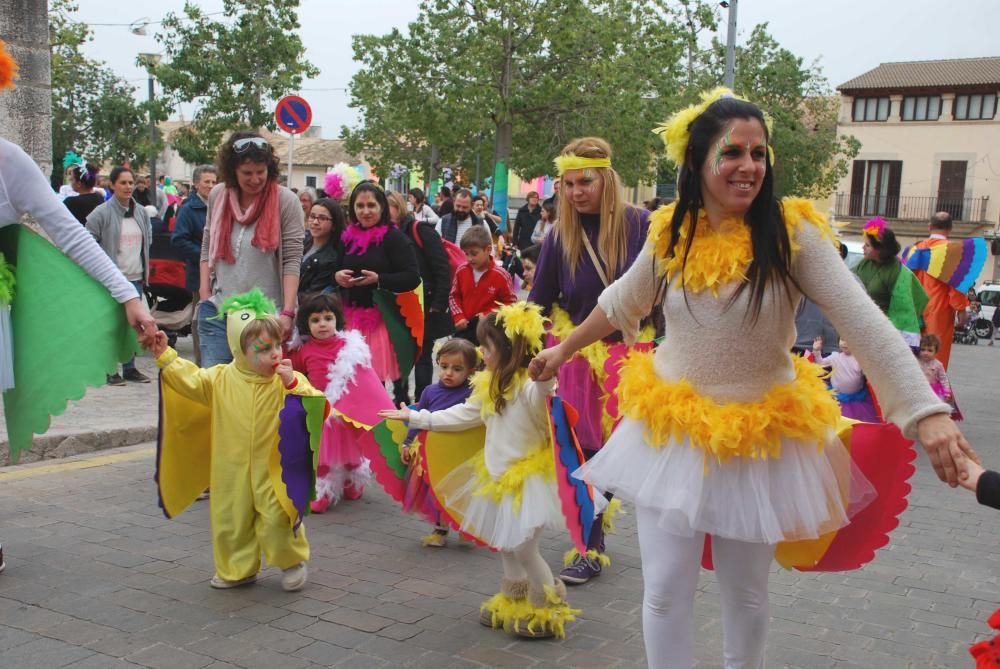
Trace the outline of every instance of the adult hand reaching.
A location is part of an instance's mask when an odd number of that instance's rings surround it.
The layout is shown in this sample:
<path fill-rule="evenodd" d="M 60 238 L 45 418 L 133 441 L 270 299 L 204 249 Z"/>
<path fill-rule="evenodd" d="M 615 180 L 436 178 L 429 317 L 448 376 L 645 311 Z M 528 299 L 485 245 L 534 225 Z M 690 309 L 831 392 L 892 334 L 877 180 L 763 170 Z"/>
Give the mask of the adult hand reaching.
<path fill-rule="evenodd" d="M 917 425 L 918 439 L 927 453 L 939 479 L 953 487 L 957 487 L 961 480 L 969 476 L 967 460 L 981 465 L 980 458 L 948 415 L 942 413 L 928 416 L 920 420 Z"/>
<path fill-rule="evenodd" d="M 552 378 L 557 374 L 559 367 L 566 362 L 569 356 L 565 353 L 562 343 L 554 347 L 543 350 L 534 357 L 529 364 L 529 373 L 532 380 L 539 381 L 546 381 Z"/>
<path fill-rule="evenodd" d="M 147 349 L 152 345 L 157 329 L 155 321 L 148 310 L 142 298 L 137 297 L 126 302 L 123 305 L 127 319 L 129 323 L 137 333 L 140 344 Z"/>

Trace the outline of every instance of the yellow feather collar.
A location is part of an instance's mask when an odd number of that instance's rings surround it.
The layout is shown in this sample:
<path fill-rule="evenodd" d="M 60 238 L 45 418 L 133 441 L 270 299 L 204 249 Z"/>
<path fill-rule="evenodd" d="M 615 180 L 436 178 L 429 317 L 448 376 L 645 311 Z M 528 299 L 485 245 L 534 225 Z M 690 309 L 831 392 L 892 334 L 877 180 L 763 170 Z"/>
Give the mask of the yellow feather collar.
<path fill-rule="evenodd" d="M 490 370 L 482 370 L 471 377 L 470 382 L 472 389 L 470 400 L 475 403 L 479 403 L 481 415 L 484 419 L 488 416 L 496 414 L 495 401 L 490 391 L 494 373 Z M 528 371 L 524 369 L 517 372 L 512 383 L 502 395 L 508 404 L 512 401 L 515 395 L 519 393 L 524 384 L 528 379 Z"/>
<path fill-rule="evenodd" d="M 671 221 L 675 208 L 675 202 L 658 209 L 650 218 L 649 236 L 651 252 L 660 260 L 659 271 L 666 276 L 668 283 L 680 276 L 683 266 L 683 276 L 675 285 L 696 293 L 707 289 L 717 296 L 720 287 L 730 282 L 747 280 L 746 273 L 753 259 L 750 230 L 743 221 L 731 220 L 723 221 L 718 231 L 712 229 L 705 219 L 704 211 L 699 211 L 699 222 L 686 264 L 683 259 L 690 228 L 690 220 L 686 220 L 681 229 L 674 256 L 668 256 Z M 782 201 L 784 221 L 789 236 L 793 255 L 799 250 L 796 235 L 798 227 L 805 221 L 817 227 L 822 237 L 836 242 L 836 235 L 824 216 L 807 200 L 799 198 L 787 198 Z"/>

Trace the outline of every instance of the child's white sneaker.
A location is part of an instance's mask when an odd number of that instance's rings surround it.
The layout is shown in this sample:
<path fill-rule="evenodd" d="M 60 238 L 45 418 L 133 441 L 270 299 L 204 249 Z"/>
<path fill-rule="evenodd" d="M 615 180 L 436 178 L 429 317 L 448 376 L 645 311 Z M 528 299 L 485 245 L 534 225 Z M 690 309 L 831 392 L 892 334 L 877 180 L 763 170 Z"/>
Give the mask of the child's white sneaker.
<path fill-rule="evenodd" d="M 235 580 L 232 581 L 223 579 L 217 574 L 215 574 L 210 581 L 210 587 L 218 589 L 228 589 L 237 587 L 248 584 L 253 583 L 257 580 L 257 575 L 255 574 L 243 579 Z"/>
<path fill-rule="evenodd" d="M 292 592 L 301 590 L 307 582 L 307 567 L 305 561 L 297 565 L 287 569 L 283 570 L 283 574 L 281 582 L 283 590 L 287 592 Z"/>

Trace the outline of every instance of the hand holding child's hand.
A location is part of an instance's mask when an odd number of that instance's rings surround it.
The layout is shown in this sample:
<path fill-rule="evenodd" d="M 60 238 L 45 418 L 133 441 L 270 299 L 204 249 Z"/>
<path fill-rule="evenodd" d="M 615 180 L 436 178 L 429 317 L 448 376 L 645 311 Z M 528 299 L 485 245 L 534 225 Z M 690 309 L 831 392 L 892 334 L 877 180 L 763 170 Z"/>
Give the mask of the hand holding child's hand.
<path fill-rule="evenodd" d="M 147 345 L 147 349 L 153 353 L 154 357 L 158 357 L 168 349 L 168 342 L 167 335 L 162 330 L 158 330 L 154 335 L 152 342 Z"/>
<path fill-rule="evenodd" d="M 970 459 L 966 464 L 967 474 L 959 477 L 959 483 L 962 487 L 974 492 L 976 492 L 980 477 L 985 470 L 980 464 Z"/>
<path fill-rule="evenodd" d="M 294 372 L 291 361 L 290 359 L 283 359 L 276 367 L 275 371 L 279 376 L 285 386 L 289 386 L 294 381 Z"/>
<path fill-rule="evenodd" d="M 379 416 L 387 419 L 408 422 L 410 417 L 411 411 L 406 404 L 401 402 L 398 410 L 395 409 L 391 410 L 383 410 L 379 411 Z"/>

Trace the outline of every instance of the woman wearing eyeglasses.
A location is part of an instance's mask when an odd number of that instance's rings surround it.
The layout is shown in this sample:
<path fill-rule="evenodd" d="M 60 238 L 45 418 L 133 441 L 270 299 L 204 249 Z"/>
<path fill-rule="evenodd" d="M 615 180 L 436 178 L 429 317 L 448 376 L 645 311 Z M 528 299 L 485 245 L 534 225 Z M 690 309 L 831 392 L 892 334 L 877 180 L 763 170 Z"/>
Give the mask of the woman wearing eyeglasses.
<path fill-rule="evenodd" d="M 200 299 L 198 321 L 202 365 L 206 367 L 230 362 L 232 358 L 227 342 L 224 320 L 213 320 L 223 299 L 258 287 L 278 306 L 285 337 L 291 332 L 300 279 L 303 244 L 302 206 L 296 194 L 278 183 L 278 158 L 266 140 L 255 132 L 236 132 L 220 149 L 217 160 L 220 182 L 209 194 L 206 226 L 203 238 L 200 268 Z"/>
<path fill-rule="evenodd" d="M 300 273 L 299 294 L 330 292 L 337 288 L 334 274 L 339 267 L 338 256 L 341 234 L 345 227 L 345 217 L 340 205 L 332 198 L 321 198 L 313 204 L 307 216 L 307 226 L 311 237 L 304 243 L 304 254 Z"/>

